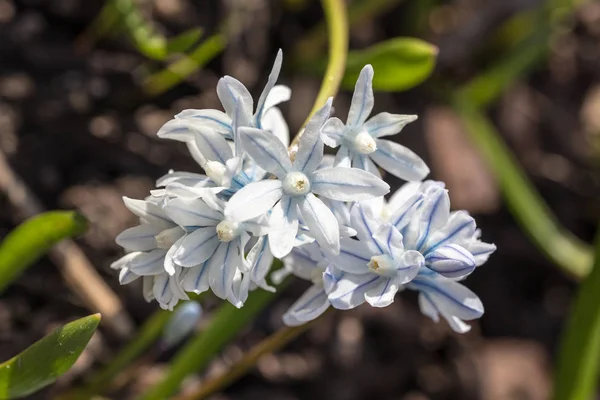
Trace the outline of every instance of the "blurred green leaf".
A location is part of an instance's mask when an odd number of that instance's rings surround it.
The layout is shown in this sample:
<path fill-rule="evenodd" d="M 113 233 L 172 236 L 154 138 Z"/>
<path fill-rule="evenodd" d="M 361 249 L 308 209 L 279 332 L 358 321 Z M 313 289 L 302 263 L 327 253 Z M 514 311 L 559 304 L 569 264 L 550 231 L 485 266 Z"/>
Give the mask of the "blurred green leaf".
<path fill-rule="evenodd" d="M 189 50 L 193 46 L 197 43 L 202 36 L 203 32 L 203 28 L 193 28 L 181 34 L 169 39 L 167 45 L 167 53 L 170 54 L 179 53 L 183 53 Z"/>
<path fill-rule="evenodd" d="M 373 79 L 373 88 L 382 91 L 404 91 L 418 85 L 430 76 L 434 68 L 438 49 L 433 45 L 417 38 L 394 38 L 374 45 L 364 50 L 352 51 L 348 54 L 346 71 L 342 83 L 346 89 L 353 89 L 361 69 L 367 64 L 371 64 L 376 72 Z"/>
<path fill-rule="evenodd" d="M 189 374 L 202 370 L 240 331 L 282 291 L 283 287 L 279 285 L 277 293 L 268 292 L 261 289 L 251 292 L 243 307 L 238 309 L 228 302 L 223 303 L 213 315 L 211 322 L 206 329 L 190 339 L 178 352 L 172 361 L 166 374 L 162 380 L 148 390 L 142 398 L 144 400 L 162 400 L 167 398 L 177 390 L 182 382 Z M 281 262 L 275 259 L 273 270 L 281 267 Z"/>
<path fill-rule="evenodd" d="M 20 354 L 0 365 L 0 399 L 7 399 L 20 398 L 35 392 L 52 383 L 60 376 L 70 369 L 86 346 L 98 326 L 101 318 L 98 313 L 67 324 L 35 343 Z"/>
<path fill-rule="evenodd" d="M 54 245 L 65 238 L 73 237 L 83 234 L 87 228 L 87 221 L 82 215 L 72 211 L 52 211 L 38 215 L 27 220 L 10 232 L 0 245 L 0 293 L 4 290 L 17 276 L 41 257 Z"/>
<path fill-rule="evenodd" d="M 553 400 L 589 400 L 595 398 L 600 369 L 600 230 L 596 239 L 596 250 L 594 266 L 590 274 L 583 282 L 574 301 L 567 328 L 564 334 L 559 355 L 553 396 Z"/>

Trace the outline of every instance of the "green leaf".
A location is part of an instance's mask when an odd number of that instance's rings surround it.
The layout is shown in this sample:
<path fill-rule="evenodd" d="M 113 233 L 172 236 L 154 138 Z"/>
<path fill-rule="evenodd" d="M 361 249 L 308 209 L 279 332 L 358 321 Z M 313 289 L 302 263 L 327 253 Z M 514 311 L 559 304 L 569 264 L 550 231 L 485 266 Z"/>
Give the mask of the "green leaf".
<path fill-rule="evenodd" d="M 0 293 L 4 290 L 16 277 L 48 251 L 51 247 L 63 239 L 83 234 L 87 228 L 87 221 L 82 215 L 72 211 L 52 211 L 38 215 L 27 220 L 12 231 L 8 235 L 0 245 Z"/>
<path fill-rule="evenodd" d="M 0 365 L 0 399 L 7 399 L 20 398 L 35 392 L 52 383 L 60 376 L 70 369 L 86 346 L 98 326 L 101 318 L 98 313 L 67 324 L 35 343 L 20 354 Z"/>
<path fill-rule="evenodd" d="M 598 381 L 600 369 L 600 231 L 596 240 L 595 263 L 590 274 L 583 282 L 575 299 L 561 346 L 558 361 L 553 398 L 555 400 L 588 400 L 594 398 Z"/>
<path fill-rule="evenodd" d="M 167 50 L 168 54 L 179 53 L 184 53 L 197 43 L 201 37 L 203 33 L 203 28 L 194 28 L 187 31 L 168 40 L 167 46 Z"/>
<path fill-rule="evenodd" d="M 416 86 L 423 82 L 433 71 L 438 51 L 437 47 L 420 39 L 400 37 L 381 42 L 363 50 L 357 51 L 352 51 L 348 54 L 346 71 L 342 83 L 346 89 L 353 89 L 361 69 L 367 64 L 371 64 L 375 71 L 373 82 L 373 89 L 383 91 L 404 91 Z"/>

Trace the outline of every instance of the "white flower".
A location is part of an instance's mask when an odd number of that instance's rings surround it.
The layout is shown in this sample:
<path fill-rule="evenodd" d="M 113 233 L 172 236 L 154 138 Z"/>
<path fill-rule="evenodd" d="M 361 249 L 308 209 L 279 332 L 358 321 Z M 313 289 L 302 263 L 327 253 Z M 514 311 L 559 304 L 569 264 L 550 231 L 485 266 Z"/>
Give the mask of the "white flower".
<path fill-rule="evenodd" d="M 140 225 L 127 229 L 117 236 L 116 243 L 131 252 L 113 263 L 110 267 L 120 271 L 119 280 L 122 285 L 132 282 L 140 277 L 143 277 L 143 291 L 145 299 L 149 301 L 155 298 L 162 308 L 172 310 L 179 300 L 188 298 L 178 281 L 182 268 L 174 268 L 171 274 L 166 273 L 164 266 L 167 254 L 172 251 L 173 244 L 184 235 L 184 231 L 166 215 L 160 203 L 151 197 L 146 200 L 137 200 L 124 197 L 124 202 L 128 209 L 140 218 Z"/>
<path fill-rule="evenodd" d="M 201 199 L 177 198 L 166 200 L 165 213 L 182 228 L 185 234 L 173 245 L 174 250 L 165 261 L 165 269 L 170 274 L 174 274 L 178 267 L 184 267 L 181 276 L 182 287 L 187 291 L 202 293 L 210 288 L 218 297 L 228 300 L 237 307 L 241 307 L 248 295 L 250 280 L 247 263 L 244 256 L 245 248 L 250 236 L 246 231 L 256 231 L 260 233 L 261 227 L 253 222 L 240 222 L 226 217 L 223 213 L 223 201 L 213 196 L 206 196 Z"/>
<path fill-rule="evenodd" d="M 338 201 L 358 201 L 383 195 L 389 191 L 389 185 L 370 173 L 357 169 L 336 167 L 332 168 L 318 168 L 323 158 L 323 143 L 319 137 L 319 132 L 331 109 L 331 98 L 323 108 L 318 111 L 308 124 L 300 140 L 299 149 L 292 164 L 285 146 L 270 133 L 262 130 L 250 128 L 240 128 L 240 137 L 244 149 L 259 167 L 273 174 L 278 179 L 270 179 L 248 184 L 232 196 L 225 209 L 225 214 L 233 219 L 244 221 L 264 214 L 271 210 L 272 226 L 279 226 L 280 229 L 269 234 L 269 242 L 272 253 L 277 257 L 283 257 L 291 251 L 298 229 L 298 210 L 311 233 L 320 245 L 335 253 L 339 252 L 339 225 L 334 215 L 315 194 Z"/>
<path fill-rule="evenodd" d="M 347 120 L 345 125 L 339 118 L 331 118 L 324 126 L 322 132 L 322 138 L 325 144 L 331 147 L 340 147 L 336 157 L 336 165 L 349 166 L 362 169 L 380 175 L 375 163 L 395 176 L 410 181 L 421 180 L 429 174 L 429 169 L 422 159 L 406 147 L 391 141 L 379 138 L 399 133 L 406 124 L 418 119 L 415 115 L 397 115 L 384 112 L 376 115 L 367 121 L 374 104 L 374 99 L 372 86 L 373 70 L 372 65 L 366 65 L 362 70 L 357 81 Z"/>
<path fill-rule="evenodd" d="M 427 269 L 423 269 L 419 273 L 407 286 L 410 290 L 415 290 L 419 292 L 419 305 L 422 313 L 438 323 L 440 314 L 446 320 L 454 331 L 460 333 L 468 332 L 471 328 L 464 320 L 473 320 L 481 317 L 484 312 L 484 307 L 477 295 L 461 284 L 451 279 L 447 278 Z"/>
<path fill-rule="evenodd" d="M 422 255 L 417 251 L 404 249 L 402 236 L 396 227 L 377 218 L 370 213 L 370 209 L 363 207 L 358 203 L 352 208 L 351 217 L 352 226 L 357 232 L 358 240 L 342 238 L 341 243 L 341 252 L 337 255 L 327 254 L 327 259 L 342 272 L 341 274 L 328 268 L 325 274 L 325 285 L 329 301 L 337 309 L 348 309 L 357 307 L 366 301 L 374 307 L 385 307 L 392 303 L 395 295 L 403 284 L 410 282 L 424 265 L 425 261 Z"/>

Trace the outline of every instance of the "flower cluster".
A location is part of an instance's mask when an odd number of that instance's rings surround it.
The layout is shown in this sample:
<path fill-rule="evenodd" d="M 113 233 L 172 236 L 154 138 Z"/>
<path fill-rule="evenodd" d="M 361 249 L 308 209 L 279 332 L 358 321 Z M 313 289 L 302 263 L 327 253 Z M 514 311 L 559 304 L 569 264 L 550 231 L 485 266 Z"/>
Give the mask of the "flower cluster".
<path fill-rule="evenodd" d="M 441 182 L 423 181 L 430 171 L 422 159 L 404 146 L 382 138 L 397 133 L 417 116 L 381 113 L 369 118 L 374 102 L 372 85 L 373 69 L 369 64 L 360 72 L 346 123 L 332 116 L 332 98 L 314 114 L 301 134 L 297 148 L 290 153 L 288 127 L 277 105 L 290 99 L 290 88 L 276 84 L 283 58 L 280 50 L 266 85 L 255 107 L 248 90 L 237 79 L 227 76 L 218 81 L 217 93 L 224 110 L 185 110 L 166 123 L 158 133 L 159 137 L 184 142 L 205 173 L 172 172 L 158 180 L 156 189 L 144 200 L 124 199 L 125 204 L 140 220 L 140 224 L 121 233 L 115 241 L 129 252 L 112 265 L 123 285 L 142 277 L 144 297 L 149 301 L 155 299 L 163 308 L 171 309 L 189 293 L 209 291 L 241 308 L 251 290 L 276 290 L 266 282 L 269 272 L 275 285 L 290 274 L 313 283 L 283 316 L 286 325 L 298 325 L 315 318 L 331 306 L 338 309 L 350 309 L 366 302 L 375 307 L 384 307 L 390 304 L 399 290 L 408 289 L 418 291 L 421 311 L 436 321 L 442 316 L 456 332 L 467 332 L 470 327 L 464 321 L 481 317 L 484 308 L 477 296 L 459 282 L 487 260 L 496 246 L 481 241 L 474 219 L 463 211 L 451 212 L 447 190 Z M 390 188 L 382 179 L 380 169 L 408 181 L 386 201 Z M 274 257 L 284 260 L 284 268 L 271 272 Z M 339 147 L 335 157 L 324 154 L 324 146 Z"/>

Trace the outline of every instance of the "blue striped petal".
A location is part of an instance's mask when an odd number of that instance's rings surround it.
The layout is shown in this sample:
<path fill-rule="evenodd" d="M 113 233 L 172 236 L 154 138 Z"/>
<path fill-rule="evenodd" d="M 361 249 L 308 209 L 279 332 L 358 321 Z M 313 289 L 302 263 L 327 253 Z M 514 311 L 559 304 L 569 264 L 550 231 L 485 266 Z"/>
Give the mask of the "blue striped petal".
<path fill-rule="evenodd" d="M 162 227 L 158 227 L 150 224 L 143 224 L 125 230 L 116 237 L 116 243 L 120 246 L 131 251 L 148 251 L 156 248 L 157 246 L 155 236 L 163 231 Z"/>
<path fill-rule="evenodd" d="M 304 223 L 308 226 L 310 234 L 315 238 L 317 242 L 321 247 L 334 254 L 338 254 L 340 250 L 340 238 L 338 222 L 331 210 L 319 199 L 313 193 L 308 193 L 304 198 L 298 201 L 298 207 Z"/>
<path fill-rule="evenodd" d="M 338 268 L 346 272 L 354 274 L 365 274 L 369 272 L 367 264 L 370 262 L 371 256 L 376 255 L 361 241 L 354 240 L 349 238 L 341 238 L 340 241 L 341 244 L 340 253 L 336 255 L 327 254 L 328 260 Z"/>
<path fill-rule="evenodd" d="M 222 213 L 210 207 L 201 199 L 175 198 L 167 201 L 165 208 L 165 211 L 172 220 L 180 226 L 185 228 L 196 227 L 215 226 L 221 222 L 224 218 Z"/>
<path fill-rule="evenodd" d="M 397 134 L 409 123 L 414 121 L 417 119 L 417 115 L 407 115 L 391 114 L 386 112 L 382 112 L 369 119 L 363 126 L 363 127 L 369 134 L 375 138 Z"/>
<path fill-rule="evenodd" d="M 179 247 L 173 256 L 173 260 L 175 263 L 184 267 L 193 267 L 203 263 L 212 256 L 220 242 L 219 241 L 214 227 L 207 227 L 203 228 L 199 228 L 184 237 Z"/>
<path fill-rule="evenodd" d="M 261 127 L 261 121 L 265 111 L 267 110 L 266 106 L 267 100 L 271 91 L 275 85 L 280 73 L 282 62 L 282 51 L 283 50 L 279 49 L 271 71 L 269 75 L 267 83 L 260 96 L 257 105 L 256 113 L 254 115 L 254 126 Z"/>
<path fill-rule="evenodd" d="M 433 251 L 439 247 L 450 243 L 454 243 L 462 245 L 466 243 L 470 242 L 476 230 L 476 222 L 466 211 L 458 211 L 451 214 L 446 224 L 435 232 L 431 234 L 427 241 L 424 253 Z"/>
<path fill-rule="evenodd" d="M 388 140 L 376 139 L 377 149 L 375 152 L 370 154 L 371 159 L 383 169 L 400 178 L 409 181 L 416 181 L 424 179 L 430 172 L 429 168 L 426 164 L 417 154 L 405 147 L 397 143 Z"/>
<path fill-rule="evenodd" d="M 361 71 L 357 80 L 354 91 L 346 125 L 356 127 L 361 126 L 366 120 L 370 114 L 374 104 L 374 98 L 373 94 L 372 81 L 374 73 L 373 69 L 371 65 L 366 65 Z"/>
<path fill-rule="evenodd" d="M 157 133 L 157 137 L 164 139 L 170 139 L 182 142 L 188 142 L 194 140 L 194 135 L 197 130 L 189 121 L 180 119 L 171 119 L 162 126 Z"/>
<path fill-rule="evenodd" d="M 419 241 L 417 244 L 417 249 L 421 249 L 426 243 L 432 233 L 442 228 L 448 221 L 450 214 L 450 202 L 448 194 L 445 189 L 440 188 L 430 193 L 422 203 L 420 207 L 419 226 Z"/>
<path fill-rule="evenodd" d="M 371 306 L 376 307 L 386 307 L 390 305 L 394 300 L 394 298 L 400 286 L 396 280 L 392 278 L 383 278 L 379 280 L 378 285 L 373 288 L 365 293 L 365 299 Z"/>
<path fill-rule="evenodd" d="M 198 294 L 205 292 L 209 289 L 208 270 L 208 266 L 209 262 L 207 261 L 194 267 L 184 269 L 181 276 L 182 286 L 184 290 L 188 292 L 192 292 Z"/>
<path fill-rule="evenodd" d="M 321 129 L 331 113 L 332 98 L 329 98 L 325 105 L 315 113 L 306 126 L 299 140 L 299 147 L 293 164 L 294 170 L 301 171 L 308 174 L 314 171 L 319 165 L 323 158 L 324 145 L 321 139 Z"/>
<path fill-rule="evenodd" d="M 232 121 L 229 116 L 221 111 L 212 109 L 185 109 L 174 117 L 177 119 L 187 120 L 187 122 L 191 122 L 194 126 L 205 126 L 231 137 L 232 133 Z"/>
<path fill-rule="evenodd" d="M 453 244 L 448 244 L 446 245 L 437 247 L 434 251 L 428 253 L 425 258 L 426 264 L 427 267 L 448 278 L 461 278 L 471 273 L 476 267 L 475 260 L 469 251 L 459 245 Z"/>
<path fill-rule="evenodd" d="M 241 82 L 234 78 L 229 76 L 225 76 L 218 81 L 217 88 L 217 94 L 227 115 L 233 116 L 235 112 L 236 103 L 241 102 L 243 111 L 250 117 L 253 113 L 253 99 L 246 87 Z"/>
<path fill-rule="evenodd" d="M 371 173 L 354 168 L 333 167 L 335 168 L 325 168 L 315 171 L 311 178 L 311 187 L 313 192 L 331 199 L 341 201 L 361 201 L 385 195 L 389 192 L 389 185 Z"/>
<path fill-rule="evenodd" d="M 375 274 L 369 273 L 360 275 L 346 273 L 328 290 L 328 300 L 334 308 L 345 310 L 354 308 L 362 304 L 366 301 L 365 294 L 377 287 L 382 279 L 387 279 Z"/>
<path fill-rule="evenodd" d="M 252 128 L 244 127 L 240 129 L 240 138 L 243 144 L 243 148 L 259 167 L 271 173 L 281 179 L 293 168 L 286 148 L 282 142 L 274 135 L 270 132 L 263 130 Z"/>
<path fill-rule="evenodd" d="M 313 285 L 289 308 L 283 316 L 284 323 L 288 326 L 298 326 L 315 319 L 324 313 L 329 307 L 329 303 L 327 295 L 321 285 Z"/>
<path fill-rule="evenodd" d="M 227 140 L 220 134 L 212 129 L 204 128 L 199 128 L 194 137 L 196 146 L 206 161 L 215 161 L 224 164 L 233 157 L 233 152 Z"/>

